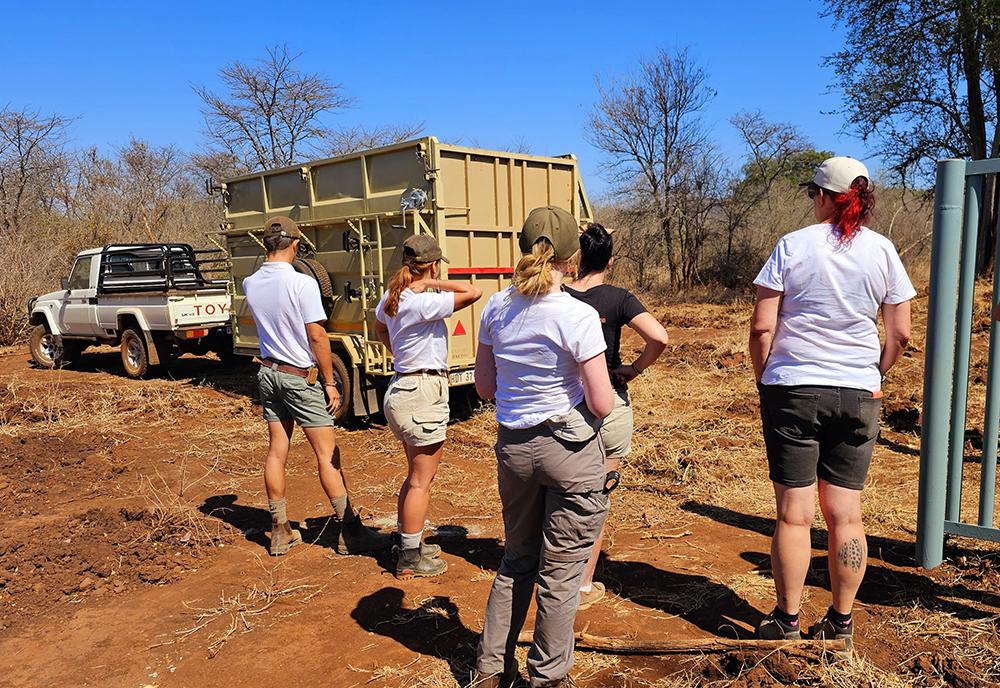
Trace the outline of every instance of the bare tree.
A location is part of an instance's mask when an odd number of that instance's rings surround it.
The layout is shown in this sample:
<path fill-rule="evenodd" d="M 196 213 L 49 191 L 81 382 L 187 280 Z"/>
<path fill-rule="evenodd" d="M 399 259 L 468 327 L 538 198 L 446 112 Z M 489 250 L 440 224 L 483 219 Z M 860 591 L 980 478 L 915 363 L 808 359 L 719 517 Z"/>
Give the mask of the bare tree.
<path fill-rule="evenodd" d="M 225 89 L 223 94 L 216 93 L 203 86 L 194 87 L 204 104 L 205 133 L 215 152 L 226 153 L 239 164 L 252 170 L 284 166 L 296 163 L 330 135 L 330 130 L 323 122 L 324 115 L 349 105 L 351 101 L 343 92 L 343 87 L 317 74 L 302 72 L 294 65 L 300 54 L 291 54 L 286 44 L 268 48 L 266 56 L 252 65 L 237 61 L 221 69 L 219 75 Z"/>
<path fill-rule="evenodd" d="M 747 229 L 749 221 L 762 203 L 768 211 L 773 210 L 772 203 L 777 195 L 785 202 L 784 196 L 774 193 L 779 186 L 782 190 L 808 177 L 811 169 L 830 154 L 815 151 L 809 141 L 792 124 L 768 121 L 760 111 L 739 113 L 730 120 L 746 147 L 746 159 L 740 171 L 729 174 L 725 196 L 720 205 L 723 234 L 726 240 L 724 259 L 718 270 L 727 286 L 734 287 L 745 277 L 744 272 L 747 267 L 744 255 L 736 255 L 736 236 Z"/>
<path fill-rule="evenodd" d="M 702 208 L 700 203 L 690 204 L 684 196 L 704 184 L 703 162 L 707 140 L 700 113 L 716 93 L 707 85 L 707 75 L 685 50 L 670 52 L 662 50 L 650 59 L 641 61 L 635 74 L 604 84 L 598 81 L 599 100 L 589 118 L 586 133 L 588 140 L 608 156 L 604 170 L 616 191 L 634 199 L 655 217 L 664 245 L 671 286 L 687 286 L 695 276 L 685 265 L 684 251 L 692 248 L 691 237 L 684 237 L 683 232 L 706 227 L 697 218 L 682 215 L 688 212 L 698 213 Z"/>
<path fill-rule="evenodd" d="M 24 222 L 31 212 L 45 209 L 53 200 L 52 192 L 56 185 L 56 180 L 65 172 L 67 161 L 63 150 L 67 128 L 71 119 L 57 115 L 44 116 L 36 111 L 4 109 L 0 112 L 0 225 L 5 233 L 18 233 L 24 230 Z"/>
<path fill-rule="evenodd" d="M 357 126 L 339 129 L 324 134 L 326 153 L 333 156 L 343 155 L 369 149 L 376 148 L 410 140 L 418 137 L 424 130 L 424 123 L 416 123 L 384 126 L 372 128 Z"/>

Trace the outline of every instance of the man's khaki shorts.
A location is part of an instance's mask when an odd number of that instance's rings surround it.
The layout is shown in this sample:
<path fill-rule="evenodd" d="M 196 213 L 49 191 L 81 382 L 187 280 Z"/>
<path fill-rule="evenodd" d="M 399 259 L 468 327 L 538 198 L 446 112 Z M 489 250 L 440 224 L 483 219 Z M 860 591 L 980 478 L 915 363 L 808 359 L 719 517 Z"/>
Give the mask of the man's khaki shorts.
<path fill-rule="evenodd" d="M 390 384 L 385 396 L 383 405 L 386 418 L 393 433 L 399 440 L 410 446 L 422 447 L 443 442 L 446 438 L 447 424 L 450 416 L 449 403 L 449 387 L 447 377 L 430 374 L 396 375 Z"/>
<path fill-rule="evenodd" d="M 615 389 L 615 402 L 612 412 L 605 418 L 600 430 L 600 435 L 605 447 L 607 459 L 621 459 L 630 453 L 633 430 L 633 412 L 627 390 L 622 390 Z"/>
<path fill-rule="evenodd" d="M 327 401 L 322 387 L 318 382 L 310 386 L 305 379 L 296 375 L 278 371 L 262 366 L 258 373 L 259 394 L 263 408 L 263 418 L 269 422 L 275 422 L 292 420 L 302 428 L 334 426 L 334 421 L 327 408 Z"/>

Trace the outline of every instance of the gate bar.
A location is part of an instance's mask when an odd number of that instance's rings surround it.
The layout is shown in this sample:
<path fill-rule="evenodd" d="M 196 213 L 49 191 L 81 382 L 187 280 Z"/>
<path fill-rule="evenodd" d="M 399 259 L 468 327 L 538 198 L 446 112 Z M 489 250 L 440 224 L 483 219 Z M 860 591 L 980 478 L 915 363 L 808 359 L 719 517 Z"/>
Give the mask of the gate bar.
<path fill-rule="evenodd" d="M 1000 331 L 997 321 L 993 320 L 991 309 L 990 318 L 991 323 L 987 377 L 987 385 L 983 432 L 983 452 L 981 464 L 981 474 L 978 524 L 983 527 L 992 527 L 996 492 L 997 440 L 1000 427 L 1000 382 L 994 378 L 1000 374 Z M 994 310 L 1000 298 L 1000 235 L 998 233 L 994 256 L 993 305 Z M 1000 216 L 998 216 L 998 228 L 1000 228 Z"/>
<path fill-rule="evenodd" d="M 959 278 L 958 261 L 961 241 L 963 200 L 966 162 L 960 159 L 950 159 L 938 162 L 937 171 L 929 296 L 921 438 L 916 547 L 917 563 L 926 568 L 934 568 L 942 562 L 944 546 L 945 486 L 947 482 L 947 462 L 949 446 L 950 406 L 954 367 L 955 321 Z"/>
<path fill-rule="evenodd" d="M 960 521 L 964 458 L 965 430 L 967 418 L 967 407 L 971 345 L 972 316 L 974 296 L 979 217 L 979 203 L 983 180 L 982 176 L 967 176 L 964 221 L 957 313 L 956 340 L 954 358 L 953 395 L 951 409 L 951 431 L 948 467 L 947 501 L 945 518 L 950 521 Z"/>

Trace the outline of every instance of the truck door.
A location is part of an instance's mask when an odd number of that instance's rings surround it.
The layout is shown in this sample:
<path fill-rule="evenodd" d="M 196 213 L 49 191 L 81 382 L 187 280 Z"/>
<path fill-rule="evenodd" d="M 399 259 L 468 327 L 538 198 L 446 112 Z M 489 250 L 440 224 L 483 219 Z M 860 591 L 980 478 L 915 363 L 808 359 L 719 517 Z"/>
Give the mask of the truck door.
<path fill-rule="evenodd" d="M 65 335 L 74 336 L 93 336 L 97 334 L 96 286 L 92 277 L 94 256 L 84 256 L 78 258 L 71 271 L 60 314 L 59 330 Z"/>

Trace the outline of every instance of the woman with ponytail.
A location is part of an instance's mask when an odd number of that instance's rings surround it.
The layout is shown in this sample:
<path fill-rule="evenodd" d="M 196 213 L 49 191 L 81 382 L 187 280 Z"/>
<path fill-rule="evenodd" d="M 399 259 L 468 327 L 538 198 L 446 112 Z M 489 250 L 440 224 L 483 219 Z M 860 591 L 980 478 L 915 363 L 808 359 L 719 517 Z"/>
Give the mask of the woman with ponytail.
<path fill-rule="evenodd" d="M 534 641 L 528 653 L 527 668 L 531 685 L 564 685 L 573 661 L 573 621 L 578 607 L 580 586 L 590 551 L 602 529 L 608 505 L 604 449 L 598 435 L 601 422 L 613 409 L 614 397 L 604 353 L 606 348 L 597 311 L 560 290 L 563 280 L 579 251 L 579 223 L 563 209 L 550 206 L 531 211 L 518 240 L 523 255 L 516 267 L 512 286 L 492 296 L 482 312 L 475 375 L 476 388 L 483 399 L 496 399 L 498 484 L 504 518 L 505 551 L 489 597 L 472 686 L 510 686 L 519 674 L 514 649 L 529 606 L 536 581 L 538 586 Z"/>
<path fill-rule="evenodd" d="M 602 332 L 607 346 L 606 357 L 615 395 L 613 412 L 604 420 L 600 433 L 606 452 L 606 469 L 608 473 L 617 475 L 621 460 L 630 453 L 633 430 L 633 414 L 627 385 L 653 364 L 665 349 L 668 339 L 667 334 L 660 322 L 648 312 L 636 296 L 629 291 L 606 283 L 605 276 L 613 261 L 613 237 L 601 224 L 591 223 L 580 236 L 580 261 L 576 279 L 564 288 L 567 293 L 594 308 L 600 317 Z M 603 531 L 595 544 L 586 568 L 580 591 L 580 609 L 588 608 L 605 596 L 604 584 L 593 580 L 603 538 Z M 639 334 L 645 343 L 642 353 L 628 365 L 623 364 L 620 350 L 622 330 L 626 325 Z"/>
<path fill-rule="evenodd" d="M 448 332 L 445 319 L 479 299 L 483 291 L 469 283 L 438 279 L 440 261 L 447 261 L 436 241 L 428 235 L 414 235 L 405 240 L 403 246 L 403 264 L 390 280 L 389 287 L 376 308 L 376 334 L 393 355 L 395 374 L 385 395 L 383 409 L 390 428 L 404 446 L 409 469 L 398 496 L 395 576 L 401 579 L 436 576 L 445 572 L 447 564 L 438 558 L 441 548 L 421 542 L 429 504 L 430 488 L 440 462 L 449 417 L 448 352 Z"/>
<path fill-rule="evenodd" d="M 817 167 L 811 181 L 805 183 L 817 223 L 783 236 L 756 278 L 757 294 L 749 345 L 760 397 L 762 424 L 777 513 L 770 554 L 778 604 L 756 629 L 762 639 L 796 639 L 801 637 L 798 614 L 804 583 L 811 560 L 811 533 L 817 489 L 821 511 L 828 528 L 828 556 L 832 603 L 826 614 L 810 628 L 810 637 L 853 642 L 852 606 L 866 569 L 867 547 L 862 521 L 861 496 L 879 429 L 883 379 L 905 349 L 910 333 L 910 301 L 916 294 L 891 241 L 865 226 L 876 203 L 866 167 L 856 159 L 834 156 Z M 880 343 L 876 317 L 881 310 L 886 336 L 884 345 Z"/>

